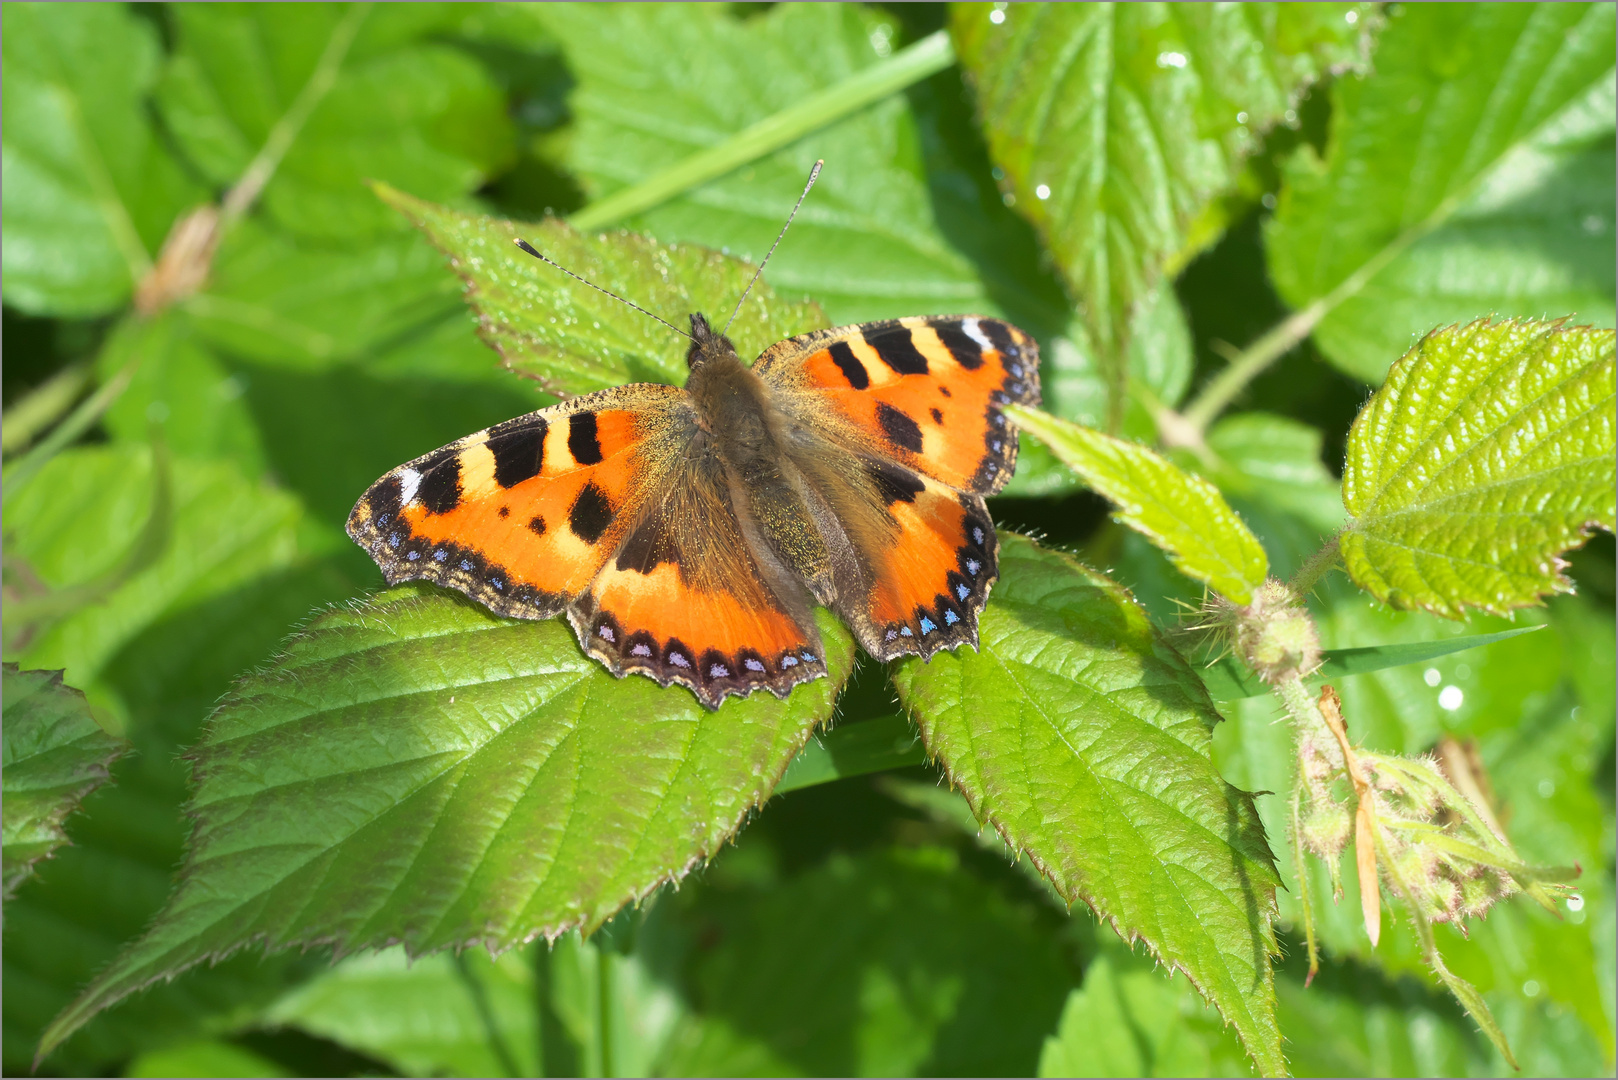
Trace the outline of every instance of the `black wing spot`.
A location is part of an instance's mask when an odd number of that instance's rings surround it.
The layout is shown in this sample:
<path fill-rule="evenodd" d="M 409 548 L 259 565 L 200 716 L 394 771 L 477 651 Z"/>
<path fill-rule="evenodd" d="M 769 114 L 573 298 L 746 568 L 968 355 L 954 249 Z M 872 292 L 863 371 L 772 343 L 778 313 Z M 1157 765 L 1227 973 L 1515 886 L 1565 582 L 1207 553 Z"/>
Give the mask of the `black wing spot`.
<path fill-rule="evenodd" d="M 539 474 L 543 465 L 544 444 L 549 425 L 542 419 L 538 419 L 504 431 L 491 433 L 487 444 L 494 458 L 496 482 L 503 488 L 510 488 Z"/>
<path fill-rule="evenodd" d="M 976 370 L 982 366 L 983 362 L 981 346 L 963 331 L 960 320 L 937 320 L 930 323 L 942 343 L 948 350 L 957 363 L 967 370 Z"/>
<path fill-rule="evenodd" d="M 870 386 L 869 375 L 863 364 L 854 354 L 847 342 L 836 342 L 828 350 L 833 361 L 854 389 L 865 390 Z"/>
<path fill-rule="evenodd" d="M 947 398 L 952 398 L 952 393 L 947 386 L 940 384 L 938 387 L 939 392 Z"/>
<path fill-rule="evenodd" d="M 928 374 L 929 368 L 926 359 L 915 346 L 910 331 L 902 325 L 878 332 L 867 334 L 866 340 L 877 352 L 881 360 L 899 375 Z"/>
<path fill-rule="evenodd" d="M 876 410 L 877 418 L 885 436 L 893 443 L 908 450 L 918 453 L 922 450 L 923 444 L 921 430 L 915 421 L 902 411 L 885 402 L 879 402 Z"/>
<path fill-rule="evenodd" d="M 943 422 L 943 413 L 936 407 L 930 409 L 930 414 L 935 423 L 941 425 Z"/>
<path fill-rule="evenodd" d="M 678 555 L 664 520 L 654 515 L 641 522 L 626 541 L 616 560 L 615 566 L 619 571 L 629 570 L 649 575 L 660 564 L 666 562 L 678 564 Z"/>
<path fill-rule="evenodd" d="M 498 514 L 500 518 L 507 518 L 510 514 L 510 510 L 509 506 L 503 506 L 499 508 Z"/>
<path fill-rule="evenodd" d="M 594 482 L 586 483 L 575 499 L 569 513 L 569 528 L 581 539 L 590 544 L 596 543 L 611 523 L 613 514 L 611 506 L 604 492 Z"/>
<path fill-rule="evenodd" d="M 461 499 L 460 474 L 460 463 L 458 455 L 452 455 L 426 471 L 418 487 L 417 500 L 432 514 L 445 514 L 455 509 Z"/>
<path fill-rule="evenodd" d="M 534 516 L 527 524 L 527 528 L 537 536 L 543 536 L 547 530 L 547 525 L 542 516 Z"/>
<path fill-rule="evenodd" d="M 598 436 L 596 414 L 591 411 L 573 413 L 569 420 L 568 448 L 576 462 L 581 465 L 592 465 L 600 463 L 603 459 Z"/>
<path fill-rule="evenodd" d="M 912 472 L 895 464 L 874 459 L 866 459 L 864 463 L 869 475 L 887 506 L 897 502 L 914 502 L 917 495 L 926 489 L 924 482 Z"/>

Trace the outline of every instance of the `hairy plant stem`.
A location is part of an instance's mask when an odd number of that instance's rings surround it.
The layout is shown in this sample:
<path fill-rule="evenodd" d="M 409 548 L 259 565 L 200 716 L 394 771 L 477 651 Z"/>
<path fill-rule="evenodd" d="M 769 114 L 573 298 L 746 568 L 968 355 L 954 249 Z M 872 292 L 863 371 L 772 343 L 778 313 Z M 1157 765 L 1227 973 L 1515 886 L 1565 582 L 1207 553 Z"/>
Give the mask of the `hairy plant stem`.
<path fill-rule="evenodd" d="M 1308 872 L 1305 861 L 1306 853 L 1303 844 L 1300 817 L 1300 806 L 1302 783 L 1301 768 L 1294 753 L 1294 766 L 1290 829 L 1295 874 L 1299 888 L 1299 901 L 1306 941 L 1308 961 L 1308 970 L 1305 981 L 1306 988 L 1311 984 L 1319 969 L 1319 953 L 1314 924 Z"/>
<path fill-rule="evenodd" d="M 598 229 L 653 208 L 693 188 L 713 180 L 935 74 L 956 62 L 948 32 L 940 30 L 885 60 L 756 123 L 719 144 L 699 152 L 649 178 L 588 205 L 569 218 L 571 224 L 582 230 Z"/>
<path fill-rule="evenodd" d="M 1333 536 L 1327 543 L 1311 555 L 1288 583 L 1288 587 L 1300 599 L 1306 596 L 1325 575 L 1338 564 L 1340 555 L 1339 536 Z"/>

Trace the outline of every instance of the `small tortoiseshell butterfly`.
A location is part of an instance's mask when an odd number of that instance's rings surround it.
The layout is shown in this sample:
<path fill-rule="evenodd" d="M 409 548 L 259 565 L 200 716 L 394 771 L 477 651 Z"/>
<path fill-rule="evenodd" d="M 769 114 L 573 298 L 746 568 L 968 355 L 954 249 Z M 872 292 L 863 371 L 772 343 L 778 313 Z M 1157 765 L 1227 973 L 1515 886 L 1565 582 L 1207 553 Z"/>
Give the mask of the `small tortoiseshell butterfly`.
<path fill-rule="evenodd" d="M 540 619 L 566 612 L 583 648 L 619 677 L 633 671 L 690 688 L 708 708 L 765 686 L 779 696 L 826 671 L 811 601 L 836 611 L 868 654 L 883 661 L 977 642 L 977 616 L 997 575 L 997 539 L 983 499 L 1003 487 L 1016 467 L 1017 437 L 1001 406 L 1039 403 L 1038 346 L 1014 325 L 982 316 L 916 317 L 817 331 L 779 342 L 746 367 L 726 336 L 692 313 L 687 385 L 632 384 L 584 395 L 486 429 L 394 469 L 371 487 L 352 510 L 347 532 L 373 556 L 390 584 L 422 578 L 459 590 L 503 616 Z"/>

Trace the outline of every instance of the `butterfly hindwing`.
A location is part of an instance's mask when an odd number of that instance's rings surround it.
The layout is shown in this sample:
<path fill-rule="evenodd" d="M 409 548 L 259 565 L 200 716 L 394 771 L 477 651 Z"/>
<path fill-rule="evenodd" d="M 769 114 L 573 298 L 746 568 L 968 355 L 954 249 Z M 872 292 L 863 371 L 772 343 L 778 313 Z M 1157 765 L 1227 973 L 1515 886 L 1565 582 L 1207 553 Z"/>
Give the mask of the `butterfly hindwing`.
<path fill-rule="evenodd" d="M 861 440 L 872 450 L 958 490 L 984 496 L 1000 490 L 1015 471 L 1017 435 L 1001 409 L 1006 403 L 1038 404 L 1040 395 L 1038 345 L 1018 328 L 1002 321 L 980 316 L 910 317 L 818 331 L 784 341 L 768 349 L 754 366 L 786 412 L 801 417 L 820 418 L 820 428 L 828 437 Z"/>
<path fill-rule="evenodd" d="M 617 551 L 568 613 L 582 644 L 614 673 L 641 672 L 666 685 L 677 682 L 690 688 L 708 707 L 716 707 L 727 694 L 745 694 L 762 686 L 783 697 L 795 685 L 826 673 L 820 638 L 798 585 L 759 547 L 745 540 L 718 465 L 699 453 L 686 459 L 667 477 Z"/>

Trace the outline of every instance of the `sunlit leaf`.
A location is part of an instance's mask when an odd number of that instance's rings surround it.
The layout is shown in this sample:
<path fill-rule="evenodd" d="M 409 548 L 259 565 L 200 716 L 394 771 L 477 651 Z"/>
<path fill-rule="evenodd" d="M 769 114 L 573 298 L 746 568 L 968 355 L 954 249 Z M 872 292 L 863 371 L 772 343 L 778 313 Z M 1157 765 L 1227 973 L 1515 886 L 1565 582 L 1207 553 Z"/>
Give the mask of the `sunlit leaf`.
<path fill-rule="evenodd" d="M 1282 297 L 1298 310 L 1323 300 L 1331 309 L 1313 332 L 1322 352 L 1344 370 L 1374 384 L 1418 336 L 1439 325 L 1487 316 L 1553 317 L 1576 314 L 1580 321 L 1611 325 L 1614 311 L 1613 216 L 1614 39 L 1610 4 L 1404 4 L 1378 39 L 1373 75 L 1337 80 L 1332 91 L 1332 131 L 1323 162 L 1307 144 L 1288 165 L 1277 213 L 1265 232 L 1271 274 Z"/>
<path fill-rule="evenodd" d="M 894 676 L 903 702 L 921 726 L 928 745 L 982 820 L 993 824 L 1014 851 L 1028 855 L 1069 902 L 1085 902 L 1128 941 L 1144 940 L 1158 961 L 1183 971 L 1234 1028 L 1262 1072 L 1283 1071 L 1269 965 L 1275 870 L 1251 797 L 1221 780 L 1211 758 L 1211 732 L 1218 718 L 1190 667 L 1166 645 L 1128 593 L 1107 578 L 1017 536 L 1002 537 L 1001 580 L 980 624 L 980 646 L 901 665 Z"/>
<path fill-rule="evenodd" d="M 147 271 L 175 216 L 202 198 L 202 191 L 184 175 L 154 132 L 142 99 L 159 74 L 160 48 L 156 26 L 125 7 L 101 4 L 81 10 L 43 2 L 7 4 L 3 18 L 4 181 L 4 294 L 6 305 L 41 314 L 93 317 L 115 309 L 127 300 L 137 280 Z"/>
<path fill-rule="evenodd" d="M 1350 431 L 1343 499 L 1355 522 L 1340 540 L 1344 560 L 1354 581 L 1397 608 L 1418 607 L 1457 618 L 1469 607 L 1497 613 L 1536 603 L 1543 594 L 1571 589 L 1558 555 L 1581 541 L 1591 527 L 1614 528 L 1615 356 L 1614 333 L 1547 323 L 1483 321 L 1433 332 L 1396 365 Z"/>
<path fill-rule="evenodd" d="M 69 841 L 62 824 L 90 792 L 107 780 L 110 764 L 129 749 L 127 742 L 105 732 L 92 717 L 82 693 L 62 683 L 61 672 L 20 671 L 16 664 L 6 663 L 3 675 L 4 722 L 0 727 L 4 737 L 3 894 L 8 901 L 38 862 Z"/>
<path fill-rule="evenodd" d="M 1211 482 L 1186 472 L 1147 447 L 1029 409 L 1011 407 L 1018 426 L 1041 439 L 1059 459 L 1081 477 L 1088 486 L 1114 503 L 1117 520 L 1141 533 L 1167 553 L 1182 572 L 1237 603 L 1247 603 L 1264 580 L 1269 566 L 1263 548 Z"/>
<path fill-rule="evenodd" d="M 635 676 L 616 680 L 583 653 L 563 622 L 506 620 L 430 587 L 396 589 L 366 604 L 324 615 L 291 642 L 273 667 L 243 680 L 216 712 L 207 736 L 190 752 L 198 778 L 188 864 L 175 895 L 151 929 L 94 982 L 45 1034 L 46 1051 L 95 1013 L 153 981 L 252 943 L 271 948 L 330 941 L 346 951 L 401 942 L 414 954 L 476 943 L 502 948 L 581 926 L 591 930 L 627 903 L 683 875 L 715 852 L 762 800 L 816 725 L 825 719 L 852 660 L 852 641 L 829 615 L 821 624 L 833 677 L 801 685 L 785 702 L 763 693 L 707 711 L 687 692 Z"/>
<path fill-rule="evenodd" d="M 687 338 L 516 248 L 518 237 L 574 273 L 657 314 L 685 331 L 689 313 L 702 312 L 722 325 L 755 269 L 738 259 L 692 245 L 663 245 L 630 232 L 584 236 L 555 219 L 529 224 L 459 213 L 381 186 L 379 195 L 414 221 L 444 251 L 467 284 L 468 299 L 479 315 L 479 332 L 513 370 L 533 378 L 555 393 L 577 394 L 636 380 L 683 384 Z M 740 353 L 751 358 L 779 339 L 829 325 L 816 305 L 783 303 L 760 281 L 730 331 Z"/>
<path fill-rule="evenodd" d="M 1257 145 L 1259 133 L 1286 118 L 1304 86 L 1327 71 L 1358 61 L 1362 48 L 1359 21 L 1371 13 L 1368 5 L 1059 4 L 1018 6 L 956 5 L 951 30 L 976 89 L 980 115 L 1009 200 L 1040 229 L 1075 299 L 1117 407 L 1123 403 L 1122 365 L 1133 315 L 1166 274 L 1171 274 L 1223 231 L 1225 212 L 1216 200 L 1233 192 L 1239 163 Z"/>

